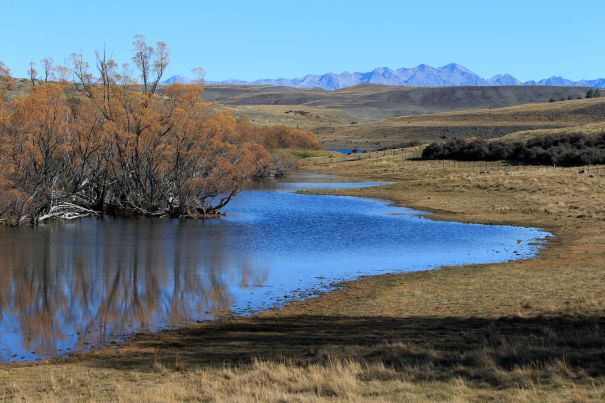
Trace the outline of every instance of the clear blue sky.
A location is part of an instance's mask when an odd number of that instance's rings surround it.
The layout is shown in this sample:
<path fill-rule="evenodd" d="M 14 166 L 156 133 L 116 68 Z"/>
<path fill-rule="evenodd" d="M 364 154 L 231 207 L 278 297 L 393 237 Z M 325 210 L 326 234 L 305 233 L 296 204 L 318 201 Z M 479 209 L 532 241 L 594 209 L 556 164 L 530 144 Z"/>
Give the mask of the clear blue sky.
<path fill-rule="evenodd" d="M 571 79 L 605 77 L 605 1 L 601 0 L 488 0 L 424 1 L 368 0 L 300 0 L 296 1 L 252 0 L 195 1 L 191 0 L 157 1 L 116 0 L 93 1 L 11 1 L 2 3 L 0 30 L 0 58 L 19 76 L 24 76 L 30 60 L 50 56 L 61 63 L 71 52 L 81 50 L 89 56 L 104 44 L 120 62 L 128 61 L 133 36 L 141 32 L 150 40 L 167 42 L 171 50 L 171 65 L 167 75 L 178 74 L 189 76 L 193 67 L 204 66 L 208 80 L 294 77 L 309 73 L 367 71 L 379 66 L 408 67 L 424 63 L 437 66 L 457 62 L 484 76 L 507 72 L 522 80 L 545 78 L 552 75 L 561 75 Z"/>

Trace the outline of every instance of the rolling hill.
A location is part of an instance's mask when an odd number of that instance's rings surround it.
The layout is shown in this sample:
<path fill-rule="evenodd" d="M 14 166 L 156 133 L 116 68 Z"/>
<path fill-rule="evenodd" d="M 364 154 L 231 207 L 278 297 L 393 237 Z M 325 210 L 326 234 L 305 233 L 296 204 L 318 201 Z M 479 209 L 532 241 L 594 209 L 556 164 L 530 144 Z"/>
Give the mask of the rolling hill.
<path fill-rule="evenodd" d="M 589 87 L 545 86 L 474 86 L 452 87 L 397 87 L 367 84 L 331 91 L 270 86 L 206 85 L 204 97 L 214 103 L 215 107 L 232 109 L 238 116 L 245 117 L 258 125 L 273 125 L 277 124 L 309 130 L 317 134 L 325 147 L 374 149 L 467 136 L 491 138 L 509 135 L 524 137 L 553 133 L 601 132 L 605 126 L 605 98 L 589 99 L 577 99 L 585 96 Z M 30 86 L 28 80 L 18 78 L 6 95 L 16 97 Z M 567 100 L 563 102 L 546 102 L 551 99 Z"/>
<path fill-rule="evenodd" d="M 592 131 L 600 129 L 605 121 L 605 98 L 587 99 L 576 99 L 585 95 L 587 87 L 540 87 L 536 86 L 415 88 L 368 85 L 347 88 L 330 92 L 317 89 L 296 89 L 285 87 L 257 86 L 210 86 L 206 90 L 206 97 L 235 110 L 236 114 L 250 118 L 254 124 L 265 125 L 278 124 L 306 129 L 317 133 L 326 148 L 348 148 L 375 149 L 417 143 L 425 143 L 443 139 L 470 137 L 492 138 L 520 133 L 524 136 L 531 136 L 533 131 L 562 133 L 566 131 L 577 132 L 589 127 Z M 552 98 L 566 101 L 546 102 Z"/>
<path fill-rule="evenodd" d="M 401 146 L 417 143 L 425 143 L 441 140 L 470 137 L 493 138 L 504 136 L 508 138 L 526 138 L 549 134 L 602 133 L 605 128 L 605 98 L 566 101 L 562 102 L 518 105 L 509 107 L 438 113 L 385 119 L 353 125 L 327 126 L 318 126 L 314 128 L 325 146 L 331 148 L 350 148 L 373 149 Z"/>
<path fill-rule="evenodd" d="M 228 105 L 284 105 L 340 109 L 350 114 L 353 120 L 360 121 L 392 117 L 452 111 L 466 109 L 504 107 L 519 104 L 547 102 L 551 99 L 562 99 L 584 97 L 589 87 L 519 86 L 485 86 L 424 88 L 414 87 L 394 87 L 379 85 L 364 85 L 346 88 L 334 91 L 327 91 L 319 89 L 297 89 L 289 87 L 225 85 L 207 85 L 205 93 L 206 99 Z"/>

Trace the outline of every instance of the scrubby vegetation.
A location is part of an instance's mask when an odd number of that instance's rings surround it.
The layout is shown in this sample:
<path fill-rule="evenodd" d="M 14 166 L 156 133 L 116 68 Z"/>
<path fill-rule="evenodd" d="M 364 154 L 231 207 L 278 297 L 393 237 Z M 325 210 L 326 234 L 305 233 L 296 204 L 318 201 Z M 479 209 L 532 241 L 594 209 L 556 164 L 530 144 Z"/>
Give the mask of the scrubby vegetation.
<path fill-rule="evenodd" d="M 279 172 L 286 165 L 274 151 L 280 148 L 319 148 L 315 135 L 305 131 L 283 128 L 260 128 L 236 120 L 232 114 L 214 111 L 202 98 L 203 88 L 198 85 L 175 84 L 159 91 L 161 79 L 169 61 L 168 49 L 162 42 L 151 48 L 141 36 L 136 38 L 132 60 L 140 77 L 131 76 L 129 66 L 120 67 L 116 61 L 102 53 L 97 53 L 95 75 L 81 54 L 73 54 L 68 66 L 55 66 L 50 59 L 43 59 L 43 70 L 40 75 L 32 62 L 30 69 L 30 84 L 26 91 L 16 96 L 0 92 L 0 223 L 14 225 L 39 222 L 53 218 L 67 219 L 96 214 L 190 217 L 203 217 L 216 214 L 252 180 Z M 0 90 L 12 87 L 14 82 L 6 65 L 0 64 Z"/>
<path fill-rule="evenodd" d="M 504 160 L 529 164 L 553 164 L 565 166 L 577 166 L 591 164 L 605 164 L 605 133 L 595 136 L 591 136 L 580 134 L 568 135 L 548 136 L 522 141 L 504 141 L 500 140 L 488 141 L 477 139 L 467 140 L 457 139 L 441 143 L 432 143 L 423 151 L 422 159 L 447 159 L 467 161 L 491 161 Z"/>
<path fill-rule="evenodd" d="M 587 91 L 586 98 L 597 98 L 601 96 L 601 92 L 600 89 L 596 88 L 598 89 L 591 89 Z"/>

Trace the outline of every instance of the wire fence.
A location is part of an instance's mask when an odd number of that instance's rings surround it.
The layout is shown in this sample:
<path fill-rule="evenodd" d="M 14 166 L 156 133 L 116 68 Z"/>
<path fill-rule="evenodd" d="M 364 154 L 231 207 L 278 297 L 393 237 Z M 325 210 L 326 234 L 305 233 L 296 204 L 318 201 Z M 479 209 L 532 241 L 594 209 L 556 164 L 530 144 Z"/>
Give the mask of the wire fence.
<path fill-rule="evenodd" d="M 433 167 L 442 167 L 454 171 L 473 171 L 481 173 L 501 172 L 508 175 L 512 175 L 516 172 L 549 173 L 557 172 L 564 173 L 605 176 L 605 165 L 563 166 L 555 165 L 536 165 L 520 164 L 502 161 L 468 161 L 446 160 L 422 160 L 422 147 L 415 147 L 411 149 L 394 149 L 351 154 L 347 155 L 335 155 L 324 157 L 313 158 L 302 162 L 303 166 L 308 164 L 312 165 L 335 164 L 356 161 L 376 159 L 392 156 L 398 160 L 407 160 L 429 165 Z"/>
<path fill-rule="evenodd" d="M 317 157 L 307 161 L 303 161 L 303 164 L 309 163 L 314 165 L 317 164 L 325 164 L 343 162 L 354 161 L 366 159 L 377 158 L 388 156 L 399 156 L 405 159 L 420 159 L 422 156 L 422 149 L 392 149 L 381 151 L 375 151 L 347 154 L 327 156 L 325 157 Z"/>
<path fill-rule="evenodd" d="M 484 173 L 501 172 L 508 175 L 512 175 L 516 172 L 541 173 L 545 174 L 550 173 L 561 173 L 580 174 L 605 176 L 605 165 L 563 166 L 555 165 L 537 165 L 519 164 L 501 161 L 465 161 L 443 160 L 424 160 L 421 162 L 434 166 L 440 166 L 448 170 L 472 171 L 480 173 Z"/>

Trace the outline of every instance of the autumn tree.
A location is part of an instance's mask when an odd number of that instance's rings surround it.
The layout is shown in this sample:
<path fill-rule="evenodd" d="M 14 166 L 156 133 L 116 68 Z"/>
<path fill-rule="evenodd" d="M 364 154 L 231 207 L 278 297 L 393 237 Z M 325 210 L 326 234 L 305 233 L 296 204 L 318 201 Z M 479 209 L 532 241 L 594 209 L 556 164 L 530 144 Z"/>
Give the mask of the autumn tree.
<path fill-rule="evenodd" d="M 104 51 L 97 52 L 92 67 L 81 54 L 72 54 L 69 67 L 57 65 L 49 58 L 41 60 L 42 71 L 38 72 L 34 63 L 30 64 L 30 86 L 24 94 L 10 101 L 0 94 L 0 191 L 0 222 L 16 225 L 57 218 L 68 219 L 94 214 L 194 217 L 205 217 L 217 214 L 239 192 L 253 180 L 269 175 L 274 171 L 276 148 L 315 148 L 320 145 L 313 134 L 296 129 L 278 128 L 260 128 L 237 121 L 231 113 L 217 111 L 202 100 L 203 89 L 199 84 L 160 86 L 169 61 L 169 52 L 165 43 L 148 46 L 143 36 L 137 36 L 133 44 L 132 60 L 136 73 L 132 74 L 129 64 L 120 65 Z M 0 79 L 10 83 L 10 72 L 0 63 Z"/>

